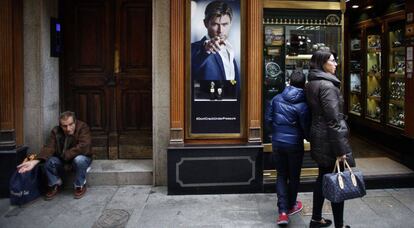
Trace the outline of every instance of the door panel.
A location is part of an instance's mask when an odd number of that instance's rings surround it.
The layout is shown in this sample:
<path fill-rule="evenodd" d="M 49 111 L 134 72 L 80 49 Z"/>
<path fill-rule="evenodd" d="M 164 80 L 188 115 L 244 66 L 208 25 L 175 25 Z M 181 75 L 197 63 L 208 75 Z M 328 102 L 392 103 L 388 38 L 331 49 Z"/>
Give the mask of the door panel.
<path fill-rule="evenodd" d="M 62 80 L 64 91 L 62 95 L 65 109 L 74 110 L 80 120 L 86 121 L 91 128 L 93 137 L 93 149 L 97 158 L 152 158 L 152 118 L 151 39 L 152 24 L 151 11 L 151 1 L 133 0 L 124 1 L 120 0 L 90 0 L 76 1 L 66 0 L 64 4 L 64 44 L 65 48 L 62 68 L 63 72 Z"/>
<path fill-rule="evenodd" d="M 113 57 L 112 52 L 113 40 L 112 36 L 113 32 L 113 12 L 109 9 L 113 8 L 110 1 L 71 1 L 69 0 L 64 2 L 64 6 L 65 14 L 63 19 L 64 37 L 64 42 L 63 79 L 64 91 L 63 96 L 65 109 L 71 110 L 75 111 L 79 119 L 88 123 L 91 128 L 93 139 L 93 149 L 97 158 L 108 158 L 108 134 L 111 130 L 110 125 L 110 118 L 109 111 L 112 105 L 110 101 L 113 100 L 114 88 L 108 87 L 107 82 L 113 71 Z"/>
<path fill-rule="evenodd" d="M 119 85 L 117 88 L 117 102 L 119 142 L 119 154 L 121 158 L 132 158 L 136 156 L 143 158 L 150 158 L 152 155 L 152 99 L 151 58 L 151 32 L 152 28 L 151 21 L 151 1 L 135 1 L 120 1 L 119 14 L 119 34 L 120 60 Z"/>

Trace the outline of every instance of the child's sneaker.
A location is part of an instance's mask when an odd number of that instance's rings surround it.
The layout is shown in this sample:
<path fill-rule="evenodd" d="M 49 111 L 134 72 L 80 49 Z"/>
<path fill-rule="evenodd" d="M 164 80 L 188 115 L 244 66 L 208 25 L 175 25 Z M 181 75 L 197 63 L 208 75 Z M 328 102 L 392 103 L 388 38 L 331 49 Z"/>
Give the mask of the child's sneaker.
<path fill-rule="evenodd" d="M 285 213 L 280 213 L 278 218 L 277 220 L 277 224 L 280 225 L 287 225 L 289 223 L 289 219 L 287 214 Z"/>
<path fill-rule="evenodd" d="M 288 211 L 288 215 L 290 216 L 295 214 L 299 212 L 303 209 L 303 206 L 301 201 L 296 201 L 296 203 L 293 207 L 293 208 Z"/>

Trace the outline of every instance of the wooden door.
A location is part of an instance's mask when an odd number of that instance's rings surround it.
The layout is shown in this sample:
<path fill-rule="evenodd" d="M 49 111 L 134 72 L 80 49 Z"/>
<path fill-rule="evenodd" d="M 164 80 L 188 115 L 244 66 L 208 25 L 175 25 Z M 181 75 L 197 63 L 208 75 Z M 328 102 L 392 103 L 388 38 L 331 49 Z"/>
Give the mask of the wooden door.
<path fill-rule="evenodd" d="M 64 57 L 62 63 L 63 103 L 64 109 L 74 110 L 80 120 L 86 121 L 91 128 L 93 136 L 93 148 L 97 158 L 152 158 L 152 107 L 151 50 L 152 14 L 151 1 L 147 0 L 66 0 L 64 4 L 63 31 L 64 35 Z"/>

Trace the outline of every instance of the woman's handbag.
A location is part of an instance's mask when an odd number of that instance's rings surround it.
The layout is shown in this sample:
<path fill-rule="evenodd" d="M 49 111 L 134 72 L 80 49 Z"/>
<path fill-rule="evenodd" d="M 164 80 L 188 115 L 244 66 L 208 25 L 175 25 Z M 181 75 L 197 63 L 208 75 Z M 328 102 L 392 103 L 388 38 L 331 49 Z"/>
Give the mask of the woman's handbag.
<path fill-rule="evenodd" d="M 349 199 L 357 198 L 362 197 L 366 194 L 365 185 L 362 172 L 355 169 L 353 171 L 346 160 L 344 160 L 344 171 L 341 172 L 340 169 L 339 160 L 337 159 L 333 173 L 328 173 L 323 176 L 323 184 L 322 189 L 324 197 L 330 201 L 336 203 L 342 202 Z"/>

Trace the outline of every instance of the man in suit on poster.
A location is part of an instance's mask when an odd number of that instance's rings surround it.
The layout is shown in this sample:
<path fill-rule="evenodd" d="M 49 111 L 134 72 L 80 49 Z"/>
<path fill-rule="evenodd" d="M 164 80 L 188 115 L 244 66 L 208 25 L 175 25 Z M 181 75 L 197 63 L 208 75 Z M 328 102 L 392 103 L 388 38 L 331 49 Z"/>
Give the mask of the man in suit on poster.
<path fill-rule="evenodd" d="M 201 90 L 208 93 L 212 93 L 213 92 L 220 97 L 222 92 L 226 97 L 238 98 L 240 86 L 240 76 L 238 67 L 234 55 L 234 50 L 228 39 L 228 35 L 231 27 L 233 16 L 232 8 L 225 1 L 213 1 L 208 4 L 205 10 L 205 17 L 203 21 L 207 31 L 207 35 L 202 38 L 202 39 L 191 44 L 191 67 L 192 81 L 197 80 L 200 84 Z"/>

